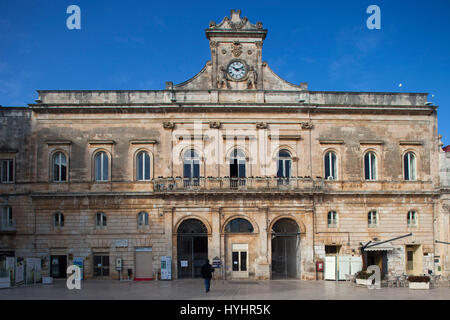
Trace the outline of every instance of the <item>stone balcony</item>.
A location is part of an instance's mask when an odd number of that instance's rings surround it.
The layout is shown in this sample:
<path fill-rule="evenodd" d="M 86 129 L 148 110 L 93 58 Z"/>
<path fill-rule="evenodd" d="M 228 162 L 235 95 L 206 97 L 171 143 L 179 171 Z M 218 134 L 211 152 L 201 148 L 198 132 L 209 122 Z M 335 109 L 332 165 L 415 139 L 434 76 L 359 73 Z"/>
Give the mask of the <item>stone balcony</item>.
<path fill-rule="evenodd" d="M 227 177 L 210 177 L 206 178 L 202 177 L 193 179 L 177 177 L 178 178 L 159 178 L 154 180 L 153 184 L 155 193 L 238 193 L 308 193 L 310 194 L 323 192 L 323 179 L 313 179 L 309 177 L 294 177 L 288 178 L 266 177 L 233 178 Z"/>
<path fill-rule="evenodd" d="M 147 181 L 114 181 L 104 182 L 82 181 L 73 181 L 61 183 L 38 182 L 30 183 L 18 183 L 2 186 L 0 184 L 0 194 L 10 194 L 55 195 L 67 196 L 109 194 L 113 195 L 160 194 L 188 194 L 203 193 L 210 194 L 233 193 L 289 194 L 375 194 L 434 194 L 436 186 L 430 181 L 395 181 L 387 180 L 375 181 L 353 180 L 325 180 L 320 177 L 301 177 L 279 178 L 273 177 L 255 177 L 241 178 L 219 177 L 202 177 L 195 179 L 187 179 L 179 177 L 160 177 Z"/>

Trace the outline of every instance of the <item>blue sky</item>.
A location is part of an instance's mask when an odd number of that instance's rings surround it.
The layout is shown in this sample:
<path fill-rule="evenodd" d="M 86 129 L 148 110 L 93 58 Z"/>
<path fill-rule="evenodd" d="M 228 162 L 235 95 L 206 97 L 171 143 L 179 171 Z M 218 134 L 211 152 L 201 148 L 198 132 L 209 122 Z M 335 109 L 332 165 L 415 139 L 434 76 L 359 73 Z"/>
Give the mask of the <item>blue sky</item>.
<path fill-rule="evenodd" d="M 252 22 L 263 21 L 263 27 L 269 30 L 264 46 L 263 58 L 278 75 L 293 83 L 308 82 L 310 90 L 351 91 L 400 91 L 398 84 L 403 83 L 402 92 L 430 92 L 429 100 L 438 105 L 439 131 L 445 144 L 450 144 L 450 26 L 450 0 L 419 1 L 383 0 L 277 1 L 163 1 L 44 0 L 36 1 L 14 0 L 0 0 L 0 104 L 4 106 L 25 106 L 37 99 L 36 89 L 74 89 L 78 90 L 125 89 L 163 89 L 165 81 L 182 82 L 196 74 L 209 59 L 209 47 L 204 32 L 211 20 L 219 22 L 230 13 L 230 9 L 239 9 Z M 81 30 L 68 30 L 66 26 L 67 6 L 75 4 L 81 8 Z M 381 8 L 381 30 L 366 29 L 367 7 L 374 4 Z"/>

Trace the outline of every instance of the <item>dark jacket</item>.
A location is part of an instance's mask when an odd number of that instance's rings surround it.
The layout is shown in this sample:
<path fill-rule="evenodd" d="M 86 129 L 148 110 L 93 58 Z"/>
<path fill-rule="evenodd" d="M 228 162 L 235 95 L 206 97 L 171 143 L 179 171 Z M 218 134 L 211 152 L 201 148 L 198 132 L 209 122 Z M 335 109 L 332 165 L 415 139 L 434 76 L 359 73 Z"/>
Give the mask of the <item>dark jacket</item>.
<path fill-rule="evenodd" d="M 201 271 L 202 277 L 205 279 L 210 279 L 212 278 L 212 274 L 214 271 L 214 269 L 212 267 L 209 263 L 207 263 L 202 266 Z"/>

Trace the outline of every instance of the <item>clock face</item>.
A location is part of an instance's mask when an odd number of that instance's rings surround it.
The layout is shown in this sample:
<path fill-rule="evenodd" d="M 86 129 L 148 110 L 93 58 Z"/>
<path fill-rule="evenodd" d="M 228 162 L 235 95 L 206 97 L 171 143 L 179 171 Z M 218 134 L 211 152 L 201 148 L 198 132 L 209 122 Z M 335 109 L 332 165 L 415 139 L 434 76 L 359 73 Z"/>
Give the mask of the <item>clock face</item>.
<path fill-rule="evenodd" d="M 228 73 L 232 79 L 238 80 L 243 78 L 246 74 L 246 67 L 244 63 L 240 61 L 234 61 L 230 63 L 228 67 Z"/>

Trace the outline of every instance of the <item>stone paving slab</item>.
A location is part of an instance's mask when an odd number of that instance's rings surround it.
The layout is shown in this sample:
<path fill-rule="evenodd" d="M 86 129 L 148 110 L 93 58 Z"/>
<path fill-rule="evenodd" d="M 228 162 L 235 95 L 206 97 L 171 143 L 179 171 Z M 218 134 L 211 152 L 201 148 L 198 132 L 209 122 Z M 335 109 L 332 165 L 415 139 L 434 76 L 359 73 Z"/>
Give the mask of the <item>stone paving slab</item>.
<path fill-rule="evenodd" d="M 4 289 L 0 289 L 0 300 L 27 300 L 31 299 L 42 300 L 77 300 L 81 299 L 94 300 L 102 299 L 149 300 L 281 300 L 367 300 L 373 299 L 386 300 L 450 300 L 450 288 L 446 287 L 434 288 L 430 290 L 412 290 L 408 288 L 385 288 L 370 290 L 366 288 L 353 286 L 345 282 L 323 281 L 275 280 L 248 282 L 213 280 L 210 293 L 204 293 L 203 279 L 189 279 L 187 280 L 135 282 L 125 282 L 109 280 L 87 280 L 82 282 L 81 290 L 68 290 L 65 280 L 57 280 L 51 285 L 26 286 Z"/>

